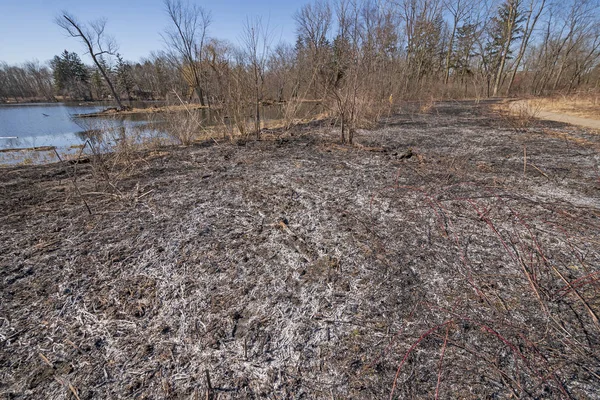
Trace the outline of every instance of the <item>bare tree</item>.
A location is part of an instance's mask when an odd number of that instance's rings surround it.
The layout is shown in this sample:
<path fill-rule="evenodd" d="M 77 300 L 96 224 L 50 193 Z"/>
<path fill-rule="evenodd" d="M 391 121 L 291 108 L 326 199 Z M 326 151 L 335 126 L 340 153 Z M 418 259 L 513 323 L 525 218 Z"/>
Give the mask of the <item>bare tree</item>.
<path fill-rule="evenodd" d="M 378 121 L 382 111 L 390 108 L 393 86 L 385 76 L 394 73 L 394 69 L 390 67 L 390 51 L 393 51 L 396 36 L 390 26 L 391 19 L 390 10 L 384 7 L 380 7 L 373 1 L 338 0 L 335 5 L 337 32 L 330 49 L 328 60 L 322 65 L 325 99 L 340 124 L 341 131 L 340 139 L 342 143 L 353 144 L 354 136 L 358 128 L 365 128 L 373 125 Z"/>
<path fill-rule="evenodd" d="M 568 26 L 568 30 L 561 44 L 561 50 L 559 57 L 561 61 L 554 80 L 553 86 L 553 90 L 557 89 L 565 71 L 567 70 L 578 50 L 597 26 L 600 22 L 598 20 L 598 10 L 600 6 L 599 1 L 589 0 L 581 0 L 574 3 L 568 12 L 568 16 L 566 20 Z"/>
<path fill-rule="evenodd" d="M 507 90 L 507 94 L 510 94 L 518 69 L 522 61 L 537 23 L 540 17 L 545 10 L 546 0 L 530 0 L 526 14 L 527 14 L 525 26 L 523 29 L 523 36 L 517 57 L 512 68 L 512 72 L 509 79 Z"/>
<path fill-rule="evenodd" d="M 451 17 L 451 29 L 446 56 L 446 63 L 445 68 L 444 83 L 448 84 L 450 74 L 452 54 L 457 33 L 460 23 L 472 12 L 473 6 L 473 0 L 448 0 L 445 2 L 445 6 Z"/>
<path fill-rule="evenodd" d="M 204 45 L 207 37 L 207 31 L 211 21 L 211 16 L 210 12 L 195 4 L 185 3 L 181 0 L 164 0 L 166 11 L 172 23 L 171 27 L 165 31 L 163 38 L 170 50 L 173 60 L 177 60 L 183 75 L 188 75 L 188 80 L 197 94 L 201 105 L 205 105 L 203 85 L 203 79 L 202 66 Z"/>
<path fill-rule="evenodd" d="M 305 4 L 294 16 L 297 26 L 297 34 L 306 44 L 312 50 L 316 52 L 327 45 L 327 37 L 331 28 L 332 16 L 331 9 L 328 2 L 321 0 L 317 0 L 312 4 Z"/>
<path fill-rule="evenodd" d="M 331 32 L 332 24 L 332 11 L 328 2 L 323 0 L 316 0 L 312 3 L 306 4 L 293 16 L 296 22 L 297 36 L 297 47 L 299 51 L 298 57 L 305 63 L 307 68 L 301 70 L 307 87 L 304 93 L 309 94 L 312 88 L 312 96 L 317 97 L 323 93 L 318 93 L 318 88 L 316 84 L 316 74 L 326 60 L 327 54 L 329 50 L 329 44 L 328 39 Z"/>
<path fill-rule="evenodd" d="M 263 24 L 262 18 L 257 17 L 251 20 L 247 19 L 243 29 L 242 42 L 244 48 L 246 59 L 249 64 L 249 68 L 252 79 L 253 86 L 255 113 L 255 131 L 257 138 L 260 138 L 261 120 L 261 115 L 260 110 L 263 98 L 266 65 L 269 57 L 270 49 L 270 36 L 268 24 Z"/>
<path fill-rule="evenodd" d="M 295 85 L 295 78 L 292 73 L 295 68 L 296 53 L 294 48 L 290 45 L 286 43 L 279 43 L 274 49 L 268 60 L 268 77 L 267 81 L 271 84 L 269 88 L 271 98 L 279 102 L 282 102 L 290 97 L 289 94 L 294 90 L 286 90 Z"/>
<path fill-rule="evenodd" d="M 80 39 L 85 45 L 89 54 L 108 85 L 113 96 L 118 105 L 119 109 L 124 109 L 121 100 L 105 68 L 106 64 L 103 61 L 103 55 L 113 56 L 117 54 L 118 48 L 115 40 L 105 33 L 105 29 L 107 21 L 106 19 L 99 19 L 86 24 L 80 22 L 72 15 L 65 11 L 63 11 L 61 16 L 55 19 L 56 24 L 65 30 L 69 36 Z"/>
<path fill-rule="evenodd" d="M 38 96 L 42 96 L 46 99 L 51 101 L 55 100 L 54 97 L 52 87 L 52 74 L 50 70 L 45 66 L 41 65 L 37 60 L 33 61 L 27 62 L 22 66 L 27 72 L 34 85 L 36 94 Z"/>

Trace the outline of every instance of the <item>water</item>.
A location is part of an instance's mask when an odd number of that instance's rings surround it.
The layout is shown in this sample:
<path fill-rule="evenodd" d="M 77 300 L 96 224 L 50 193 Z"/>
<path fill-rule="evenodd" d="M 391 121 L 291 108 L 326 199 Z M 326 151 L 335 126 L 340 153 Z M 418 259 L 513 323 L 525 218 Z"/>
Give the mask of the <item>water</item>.
<path fill-rule="evenodd" d="M 155 114 L 152 121 L 147 120 L 148 115 L 141 114 L 87 118 L 77 118 L 76 115 L 99 112 L 105 109 L 107 105 L 68 103 L 33 103 L 29 104 L 0 104 L 0 165 L 23 163 L 41 163 L 57 161 L 56 152 L 66 156 L 76 155 L 87 140 L 94 140 L 94 132 L 121 132 L 129 134 L 135 131 L 135 136 L 165 137 L 169 135 L 161 130 L 161 114 Z M 202 125 L 211 126 L 220 120 L 218 111 L 198 110 Z M 261 113 L 264 120 L 281 118 L 282 110 L 280 106 L 264 106 Z M 315 106 L 309 105 L 302 108 L 300 114 L 315 115 Z M 131 105 L 140 109 L 149 105 L 149 102 Z M 253 110 L 248 108 L 248 120 L 252 120 Z M 35 148 L 47 148 L 43 150 L 31 150 Z"/>
<path fill-rule="evenodd" d="M 96 129 L 107 124 L 111 126 L 128 125 L 139 123 L 144 121 L 139 121 L 105 118 L 84 119 L 72 118 L 76 115 L 101 111 L 107 106 L 54 103 L 33 104 L 0 105 L 0 149 L 20 149 L 45 146 L 54 146 L 58 148 L 65 148 L 80 145 L 85 141 L 81 133 L 89 129 Z"/>
<path fill-rule="evenodd" d="M 142 116 L 129 116 L 125 118 L 104 117 L 90 118 L 77 118 L 76 115 L 98 112 L 106 109 L 107 105 L 94 105 L 71 103 L 32 103 L 30 104 L 18 104 L 0 105 L 0 164 L 12 164 L 21 162 L 34 163 L 54 161 L 55 154 L 54 150 L 40 151 L 6 151 L 10 149 L 27 149 L 50 146 L 65 155 L 76 152 L 88 139 L 86 131 L 111 128 L 120 128 L 129 129 L 136 126 L 142 126 L 147 123 Z"/>

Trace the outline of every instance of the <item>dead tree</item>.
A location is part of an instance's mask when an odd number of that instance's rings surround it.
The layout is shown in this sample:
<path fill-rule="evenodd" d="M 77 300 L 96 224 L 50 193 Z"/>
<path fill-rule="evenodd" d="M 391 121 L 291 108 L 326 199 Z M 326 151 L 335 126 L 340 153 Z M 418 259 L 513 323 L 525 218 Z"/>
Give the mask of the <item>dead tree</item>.
<path fill-rule="evenodd" d="M 255 126 L 255 132 L 258 140 L 260 138 L 261 122 L 261 106 L 263 99 L 266 64 L 269 56 L 270 48 L 270 35 L 268 31 L 268 24 L 264 25 L 261 18 L 256 18 L 252 20 L 248 19 L 244 25 L 242 39 L 246 59 L 248 63 L 249 71 L 251 76 L 254 108 Z"/>
<path fill-rule="evenodd" d="M 80 39 L 85 45 L 90 56 L 105 80 L 117 104 L 119 109 L 123 109 L 122 102 L 106 70 L 105 64 L 102 60 L 103 55 L 115 56 L 118 50 L 115 40 L 109 36 L 105 34 L 105 30 L 107 19 L 101 19 L 85 24 L 80 22 L 73 16 L 67 12 L 63 12 L 61 17 L 57 17 L 55 21 L 57 25 L 64 29 L 69 36 Z"/>

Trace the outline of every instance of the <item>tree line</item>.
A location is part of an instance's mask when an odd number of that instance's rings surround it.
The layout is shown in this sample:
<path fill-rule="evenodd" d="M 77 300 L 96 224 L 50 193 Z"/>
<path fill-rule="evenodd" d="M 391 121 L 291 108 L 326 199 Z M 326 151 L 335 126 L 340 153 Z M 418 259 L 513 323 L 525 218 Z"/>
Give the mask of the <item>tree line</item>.
<path fill-rule="evenodd" d="M 303 5 L 294 16 L 297 34 L 295 43 L 275 43 L 268 21 L 257 17 L 245 20 L 240 41 L 236 44 L 210 36 L 211 12 L 185 0 L 165 0 L 164 5 L 169 24 L 162 34 L 166 48 L 137 63 L 126 62 L 118 52 L 116 41 L 107 35 L 105 19 L 83 24 L 65 12 L 56 21 L 70 36 L 79 39 L 93 66 L 85 65 L 77 53 L 65 51 L 46 64 L 31 62 L 18 66 L 0 64 L 0 99 L 47 98 L 63 97 L 81 100 L 116 98 L 163 99 L 171 93 L 210 107 L 222 107 L 233 115 L 252 106 L 258 124 L 260 120 L 260 105 L 267 101 L 289 102 L 292 113 L 297 100 L 320 100 L 334 112 L 350 134 L 355 127 L 399 100 L 431 98 L 456 98 L 546 94 L 600 89 L 600 0 L 395 0 L 319 0 Z"/>
<path fill-rule="evenodd" d="M 0 101 L 16 101 L 35 100 L 48 101 L 65 100 L 88 101 L 94 100 L 99 101 L 112 99 L 108 85 L 96 66 L 91 66 L 84 63 L 78 53 L 66 50 L 45 64 L 35 61 L 25 63 L 21 65 L 9 65 L 0 61 Z M 122 99 L 150 100 L 164 99 L 172 89 L 183 91 L 187 90 L 187 84 L 168 60 L 159 54 L 154 54 L 136 63 L 125 61 L 119 53 L 112 65 L 106 59 L 101 61 Z"/>

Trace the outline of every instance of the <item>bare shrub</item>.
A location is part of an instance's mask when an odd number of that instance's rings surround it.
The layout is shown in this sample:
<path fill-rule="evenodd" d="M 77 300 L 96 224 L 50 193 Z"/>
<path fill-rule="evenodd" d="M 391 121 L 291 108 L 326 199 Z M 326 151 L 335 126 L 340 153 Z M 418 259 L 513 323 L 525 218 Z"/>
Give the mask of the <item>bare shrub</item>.
<path fill-rule="evenodd" d="M 435 104 L 435 100 L 433 96 L 428 99 L 428 100 L 421 102 L 419 109 L 420 113 L 429 113 L 433 108 Z"/>
<path fill-rule="evenodd" d="M 517 131 L 523 131 L 531 128 L 535 126 L 538 117 L 541 110 L 540 103 L 534 99 L 528 100 L 520 100 L 502 104 L 496 108 L 502 118 L 507 124 L 511 128 Z"/>
<path fill-rule="evenodd" d="M 300 121 L 297 118 L 300 108 L 303 104 L 301 100 L 297 98 L 292 98 L 284 103 L 283 102 L 282 110 L 283 122 L 283 126 L 286 131 L 291 129 L 295 125 Z"/>
<path fill-rule="evenodd" d="M 89 158 L 93 176 L 96 183 L 96 190 L 105 191 L 121 196 L 122 193 L 118 186 L 119 182 L 136 170 L 139 163 L 143 161 L 142 153 L 150 147 L 161 145 L 161 141 L 157 135 L 149 135 L 145 126 L 136 126 L 117 119 L 104 119 L 99 121 L 92 118 L 88 119 L 73 119 L 84 130 L 81 137 L 86 140 L 84 146 L 77 159 L 84 156 Z"/>
<path fill-rule="evenodd" d="M 198 112 L 190 112 L 190 113 L 174 111 L 175 112 L 168 112 L 164 114 L 164 123 L 165 133 L 172 139 L 182 145 L 187 146 L 191 144 L 200 137 L 202 130 L 201 124 L 197 115 L 194 115 Z"/>

